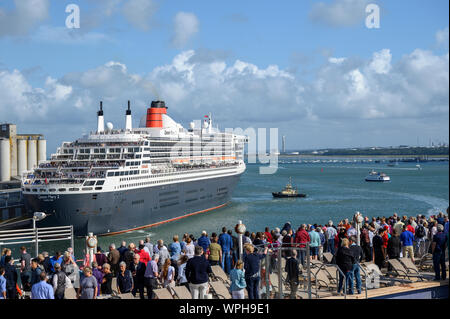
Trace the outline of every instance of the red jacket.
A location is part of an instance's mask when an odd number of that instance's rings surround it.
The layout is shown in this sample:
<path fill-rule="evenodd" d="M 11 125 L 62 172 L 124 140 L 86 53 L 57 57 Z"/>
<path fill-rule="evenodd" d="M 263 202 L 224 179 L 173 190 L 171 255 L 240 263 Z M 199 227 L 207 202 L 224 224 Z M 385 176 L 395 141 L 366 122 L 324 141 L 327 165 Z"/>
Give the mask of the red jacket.
<path fill-rule="evenodd" d="M 297 232 L 295 238 L 295 243 L 300 244 L 299 247 L 302 248 L 306 247 L 306 243 L 310 242 L 310 237 L 307 231 L 303 229 Z"/>
<path fill-rule="evenodd" d="M 135 252 L 136 253 L 140 256 L 140 262 L 143 262 L 147 267 L 148 262 L 151 260 L 150 256 L 144 249 L 140 250 L 136 249 Z"/>
<path fill-rule="evenodd" d="M 265 236 L 266 236 L 268 242 L 272 243 L 273 241 L 273 239 L 270 232 L 265 232 Z"/>
<path fill-rule="evenodd" d="M 413 227 L 410 225 L 409 224 L 406 228 L 406 229 L 414 234 L 415 234 L 415 230 L 414 227 Z"/>

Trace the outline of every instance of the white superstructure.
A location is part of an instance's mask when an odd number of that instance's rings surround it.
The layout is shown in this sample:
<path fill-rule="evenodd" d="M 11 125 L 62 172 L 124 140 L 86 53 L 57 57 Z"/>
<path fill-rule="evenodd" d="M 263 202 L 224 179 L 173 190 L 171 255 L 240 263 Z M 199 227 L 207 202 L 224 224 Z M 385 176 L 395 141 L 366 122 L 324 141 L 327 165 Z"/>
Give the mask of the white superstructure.
<path fill-rule="evenodd" d="M 64 142 L 51 157 L 51 159 L 40 163 L 37 168 L 22 175 L 22 186 L 24 194 L 40 194 L 44 195 L 96 193 L 137 189 L 157 185 L 221 177 L 241 174 L 245 169 L 243 154 L 246 137 L 230 133 L 221 132 L 212 127 L 211 116 L 198 129 L 192 124 L 188 130 L 165 114 L 165 104 L 164 111 L 160 113 L 161 106 L 149 108 L 146 127 L 131 128 L 131 112 L 129 107 L 126 114 L 126 129 L 104 129 L 104 122 L 102 104 L 98 116 L 98 125 L 97 130 L 72 142 Z M 152 121 L 161 123 L 151 125 Z"/>

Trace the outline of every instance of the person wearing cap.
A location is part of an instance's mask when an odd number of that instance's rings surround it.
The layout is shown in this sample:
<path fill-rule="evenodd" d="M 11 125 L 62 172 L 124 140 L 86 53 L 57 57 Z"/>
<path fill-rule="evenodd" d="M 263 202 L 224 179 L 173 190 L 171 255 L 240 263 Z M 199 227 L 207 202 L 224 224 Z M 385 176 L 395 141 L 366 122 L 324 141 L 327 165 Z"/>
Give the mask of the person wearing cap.
<path fill-rule="evenodd" d="M 71 286 L 71 281 L 61 269 L 61 265 L 59 263 L 55 263 L 54 265 L 55 273 L 52 278 L 52 283 L 54 295 L 55 300 L 56 299 L 64 299 L 64 295 L 65 289 Z"/>
<path fill-rule="evenodd" d="M 435 278 L 433 279 L 437 281 L 442 280 L 446 280 L 446 272 L 445 255 L 445 251 L 447 243 L 447 237 L 444 232 L 444 226 L 441 224 L 437 224 L 437 234 L 433 238 L 432 246 L 431 246 L 433 258 L 433 265 L 435 273 Z"/>

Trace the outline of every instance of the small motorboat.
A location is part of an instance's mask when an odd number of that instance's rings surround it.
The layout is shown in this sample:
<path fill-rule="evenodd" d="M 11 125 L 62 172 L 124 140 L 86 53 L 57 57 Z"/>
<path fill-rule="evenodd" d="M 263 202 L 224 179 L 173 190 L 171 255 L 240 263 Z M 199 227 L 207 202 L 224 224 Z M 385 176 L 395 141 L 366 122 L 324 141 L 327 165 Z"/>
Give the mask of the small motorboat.
<path fill-rule="evenodd" d="M 284 189 L 280 192 L 272 192 L 273 197 L 278 198 L 282 198 L 301 197 L 306 197 L 306 194 L 304 194 L 298 193 L 298 191 L 296 187 L 295 188 L 293 187 L 291 181 L 291 177 L 289 181 L 289 182 Z"/>
<path fill-rule="evenodd" d="M 372 170 L 369 174 L 370 175 L 366 176 L 365 181 L 370 182 L 390 182 L 390 177 L 388 176 L 384 173 L 380 172 L 376 172 Z"/>

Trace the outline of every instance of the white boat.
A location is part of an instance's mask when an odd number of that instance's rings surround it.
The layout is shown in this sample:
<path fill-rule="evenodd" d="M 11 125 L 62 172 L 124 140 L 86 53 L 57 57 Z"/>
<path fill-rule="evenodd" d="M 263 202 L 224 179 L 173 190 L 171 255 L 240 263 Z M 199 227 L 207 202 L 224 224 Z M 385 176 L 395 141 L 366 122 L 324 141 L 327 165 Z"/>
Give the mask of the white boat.
<path fill-rule="evenodd" d="M 366 176 L 365 181 L 370 182 L 390 182 L 390 177 L 388 176 L 384 173 L 380 172 L 376 172 L 372 170 L 369 174 L 370 175 Z"/>

